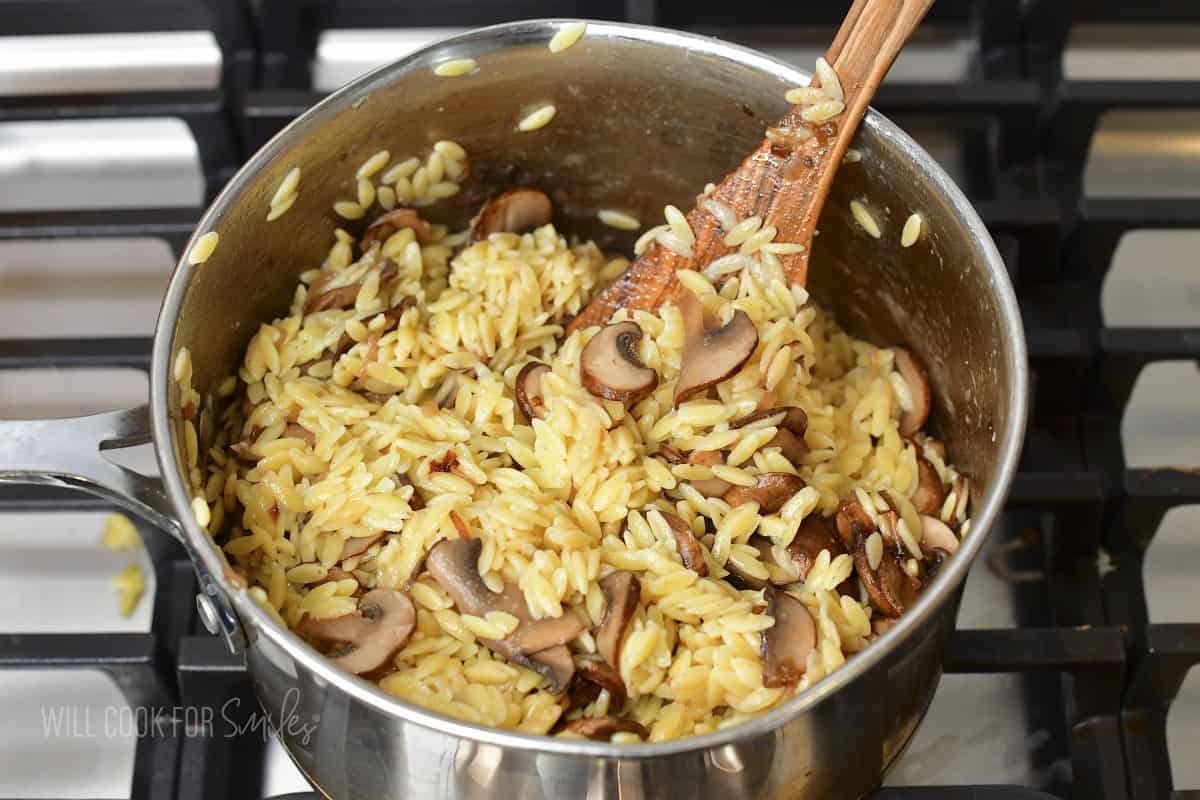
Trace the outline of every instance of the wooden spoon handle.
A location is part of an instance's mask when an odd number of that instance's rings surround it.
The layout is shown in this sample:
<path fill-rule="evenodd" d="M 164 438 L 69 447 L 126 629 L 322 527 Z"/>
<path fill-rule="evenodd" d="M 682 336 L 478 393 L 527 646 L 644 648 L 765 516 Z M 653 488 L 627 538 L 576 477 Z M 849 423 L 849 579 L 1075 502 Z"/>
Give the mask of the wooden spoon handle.
<path fill-rule="evenodd" d="M 754 216 L 762 218 L 762 228 L 775 227 L 775 243 L 797 245 L 796 252 L 778 254 L 785 278 L 792 284 L 805 285 L 813 234 L 824 200 L 854 132 L 878 86 L 905 43 L 934 0 L 855 0 L 832 44 L 827 59 L 833 66 L 844 94 L 845 110 L 834 119 L 817 123 L 803 119 L 804 108 L 795 105 L 774 128 L 775 132 L 804 129 L 812 132 L 808 138 L 779 145 L 779 136 L 767 139 L 715 188 L 710 197 L 733 210 L 739 220 Z M 677 269 L 701 269 L 715 259 L 739 249 L 724 242 L 725 234 L 716 215 L 705 207 L 705 198 L 698 198 L 698 205 L 686 217 L 695 238 L 690 255 L 682 255 L 655 242 L 612 284 L 599 293 L 567 327 L 567 333 L 595 324 L 603 324 L 617 308 L 651 311 L 678 292 Z"/>

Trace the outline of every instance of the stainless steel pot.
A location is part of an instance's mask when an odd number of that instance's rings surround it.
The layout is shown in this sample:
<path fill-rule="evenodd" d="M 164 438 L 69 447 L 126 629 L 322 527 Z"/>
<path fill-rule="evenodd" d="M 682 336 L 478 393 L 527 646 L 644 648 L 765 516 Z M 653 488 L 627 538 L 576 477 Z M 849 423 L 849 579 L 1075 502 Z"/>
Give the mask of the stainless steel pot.
<path fill-rule="evenodd" d="M 261 700 L 294 761 L 320 790 L 334 798 L 730 798 L 854 798 L 872 789 L 909 740 L 936 689 L 945 637 L 952 630 L 961 584 L 1000 508 L 1014 471 L 1025 424 L 1027 368 L 1019 311 L 1004 267 L 980 219 L 943 171 L 909 138 L 879 114 L 870 113 L 857 140 L 863 162 L 843 168 L 820 222 L 809 289 L 854 332 L 885 343 L 905 343 L 925 359 L 935 387 L 933 426 L 975 485 L 972 532 L 918 604 L 876 643 L 807 692 L 750 723 L 699 738 L 634 746 L 542 738 L 474 726 L 405 704 L 337 668 L 265 614 L 230 575 L 220 554 L 190 515 L 177 390 L 170 379 L 172 358 L 184 345 L 192 351 L 196 388 L 204 396 L 235 369 L 258 323 L 284 312 L 300 272 L 319 263 L 340 221 L 329 211 L 334 200 L 352 196 L 356 165 L 382 147 L 399 154 L 422 152 L 437 139 L 454 138 L 472 154 L 473 185 L 434 215 L 462 223 L 488 188 L 521 183 L 540 185 L 553 196 L 560 226 L 627 252 L 632 238 L 596 224 L 597 208 L 633 208 L 643 220 L 658 220 L 665 202 L 689 208 L 698 189 L 730 169 L 784 110 L 783 92 L 808 76 L 766 56 L 709 38 L 629 25 L 590 22 L 585 39 L 564 53 L 551 54 L 545 44 L 563 22 L 533 21 L 478 30 L 427 48 L 350 84 L 297 120 L 253 157 L 206 212 L 197 232 L 220 231 L 220 244 L 207 264 L 177 266 L 157 324 L 150 407 L 72 420 L 0 423 L 0 480 L 76 486 L 111 498 L 178 536 L 193 557 L 204 589 L 203 617 L 244 655 Z M 99 451 L 154 439 L 164 482 L 139 477 L 105 460 Z M 282 220 L 266 224 L 267 201 L 292 166 L 304 169 L 298 201 Z M 520 109 L 546 99 L 559 107 L 554 123 L 535 133 L 515 132 Z M 873 241 L 852 223 L 847 202 L 866 197 L 885 231 Z M 479 71 L 459 78 L 436 78 L 430 65 L 464 55 L 478 59 Z M 913 209 L 923 213 L 927 233 L 916 247 L 900 248 L 899 229 Z"/>

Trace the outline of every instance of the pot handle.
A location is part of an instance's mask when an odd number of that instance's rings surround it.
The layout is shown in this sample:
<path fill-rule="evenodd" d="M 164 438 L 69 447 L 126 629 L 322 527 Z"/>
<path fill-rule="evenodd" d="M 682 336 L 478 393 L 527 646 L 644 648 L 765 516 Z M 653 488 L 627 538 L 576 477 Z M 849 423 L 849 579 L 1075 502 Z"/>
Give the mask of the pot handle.
<path fill-rule="evenodd" d="M 166 531 L 183 544 L 196 570 L 202 593 L 197 599 L 205 623 L 213 633 L 221 632 L 232 652 L 239 653 L 245 649 L 245 634 L 233 608 L 187 540 L 159 478 L 145 476 L 107 460 L 101 451 L 125 448 L 152 442 L 149 408 L 143 405 L 136 408 L 80 417 L 46 420 L 0 420 L 0 483 L 47 485 L 78 489 L 104 498 Z"/>

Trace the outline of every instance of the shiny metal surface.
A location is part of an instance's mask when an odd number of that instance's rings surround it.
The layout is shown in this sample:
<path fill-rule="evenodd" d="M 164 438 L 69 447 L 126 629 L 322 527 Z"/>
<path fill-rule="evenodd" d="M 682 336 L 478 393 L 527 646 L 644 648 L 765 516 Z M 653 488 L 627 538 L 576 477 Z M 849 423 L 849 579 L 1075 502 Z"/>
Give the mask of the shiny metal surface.
<path fill-rule="evenodd" d="M 1200 196 L 1200 110 L 1119 110 L 1104 113 L 1099 120 L 1091 144 L 1083 178 L 1085 195 L 1091 197 L 1132 197 L 1147 198 Z"/>
<path fill-rule="evenodd" d="M 417 50 L 442 40 L 466 32 L 466 28 L 444 27 L 415 27 L 409 28 L 353 29 L 335 29 L 322 31 L 319 35 L 312 67 L 312 87 L 319 91 L 331 91 L 375 69 L 404 57 Z"/>
<path fill-rule="evenodd" d="M 1070 80 L 1161 81 L 1195 80 L 1200 74 L 1200 25 L 1179 23 L 1170 25 L 1077 23 L 1072 25 L 1062 59 L 1063 78 Z"/>
<path fill-rule="evenodd" d="M 15 96 L 127 91 L 211 89 L 219 85 L 223 57 L 212 31 L 174 31 L 163 32 L 22 36 L 0 36 L 0 95 Z"/>
<path fill-rule="evenodd" d="M 78 209 L 199 206 L 204 199 L 204 183 L 196 144 L 186 124 L 181 119 L 146 117 L 127 119 L 63 120 L 0 123 L 0 212 Z"/>
<path fill-rule="evenodd" d="M 855 798 L 873 787 L 915 729 L 938 682 L 941 645 L 952 626 L 960 585 L 1003 501 L 1015 464 L 1025 420 L 1026 365 L 1021 324 L 1003 265 L 979 219 L 949 179 L 901 132 L 877 114 L 868 118 L 858 146 L 866 154 L 860 169 L 843 171 L 820 225 L 822 234 L 814 250 L 814 293 L 860 334 L 907 343 L 925 358 L 936 386 L 934 426 L 979 487 L 973 533 L 924 597 L 886 636 L 842 669 L 773 713 L 712 735 L 653 745 L 627 746 L 536 737 L 474 726 L 406 705 L 338 669 L 279 626 L 240 589 L 222 578 L 222 556 L 190 518 L 188 491 L 181 477 L 178 402 L 169 380 L 170 361 L 179 346 L 191 348 L 197 389 L 206 394 L 233 368 L 257 323 L 282 311 L 299 272 L 320 258 L 338 221 L 328 208 L 350 189 L 354 164 L 383 145 L 399 153 L 419 150 L 440 138 L 454 137 L 471 152 L 476 181 L 443 216 L 461 222 L 487 188 L 524 180 L 542 185 L 553 194 L 563 227 L 625 249 L 632 239 L 596 225 L 594 210 L 617 201 L 652 220 L 665 202 L 689 204 L 698 187 L 731 166 L 783 107 L 782 92 L 807 76 L 767 57 L 711 40 L 654 29 L 593 22 L 583 42 L 553 58 L 544 47 L 556 24 L 532 21 L 478 31 L 417 54 L 353 84 L 298 120 L 250 161 L 208 211 L 198 231 L 220 230 L 222 242 L 203 268 L 177 267 L 160 318 L 152 366 L 153 425 L 168 494 L 200 565 L 231 598 L 248 636 L 246 658 L 261 698 L 297 765 L 324 791 L 337 798 L 659 797 L 665 787 L 682 797 Z M 284 224 L 264 225 L 261 218 L 279 179 L 296 164 L 304 166 L 304 188 Z M 560 107 L 555 124 L 533 134 L 514 132 L 519 107 L 549 97 Z M 869 240 L 852 224 L 846 203 L 865 194 L 885 229 L 884 240 Z M 898 248 L 898 229 L 911 209 L 920 209 L 929 224 L 928 247 Z M 438 79 L 429 68 L 436 61 L 465 54 L 479 59 L 482 69 L 467 78 Z"/>

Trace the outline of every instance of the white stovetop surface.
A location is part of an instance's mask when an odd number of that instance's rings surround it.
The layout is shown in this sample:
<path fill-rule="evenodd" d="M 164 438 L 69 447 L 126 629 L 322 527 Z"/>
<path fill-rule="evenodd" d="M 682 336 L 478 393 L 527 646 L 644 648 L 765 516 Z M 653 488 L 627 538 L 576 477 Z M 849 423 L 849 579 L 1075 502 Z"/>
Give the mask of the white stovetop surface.
<path fill-rule="evenodd" d="M 200 201 L 202 187 L 195 146 L 185 128 L 172 119 L 71 125 L 53 131 L 0 125 L 0 211 L 52 208 L 70 196 L 77 207 L 193 206 Z M 0 243 L 0 338 L 149 334 L 172 263 L 170 250 L 158 239 Z M 154 589 L 145 553 L 112 553 L 98 544 L 104 515 L 87 513 L 0 514 L 0 632 L 148 631 L 152 607 L 145 600 L 130 619 L 120 618 L 111 578 L 132 560 L 141 562 Z M 128 798 L 135 742 L 128 734 L 84 736 L 46 730 L 46 710 L 68 706 L 99 735 L 106 709 L 123 707 L 122 696 L 105 676 L 94 672 L 5 671 L 0 686 L 0 797 Z M 945 676 L 924 726 L 887 782 L 896 785 L 1016 783 L 1038 785 L 1070 765 L 1062 762 L 1034 771 L 1031 756 L 1050 735 L 1027 726 L 1019 675 Z M 1125 240 L 1105 288 L 1104 313 L 1109 326 L 1196 325 L 1200 319 L 1200 277 L 1194 267 L 1200 232 L 1139 233 Z M 1187 363 L 1157 364 L 1143 374 L 1122 429 L 1130 467 L 1198 463 L 1200 423 L 1193 398 L 1200 396 L 1200 373 Z M 1150 170 L 1168 180 L 1171 194 L 1200 195 L 1200 148 L 1187 120 L 1118 120 L 1111 136 L 1099 136 L 1087 184 L 1094 195 L 1144 191 L 1158 179 L 1130 170 L 1129 131 L 1161 143 Z M 72 415 L 136 405 L 145 399 L 145 379 L 135 371 L 0 372 L 0 419 Z M 1148 555 L 1146 570 L 1151 616 L 1155 622 L 1200 622 L 1193 586 L 1200 571 L 1200 507 L 1169 514 Z M 1200 739 L 1200 674 L 1191 675 L 1168 720 L 1176 788 L 1200 788 L 1200 763 L 1186 746 Z M 1007 588 L 980 560 L 970 576 L 959 621 L 961 628 L 1012 627 Z M 385 53 L 376 33 L 324 36 L 315 71 L 324 83 L 341 81 L 370 66 L 362 57 L 366 44 Z M 308 788 L 277 745 L 271 744 L 262 791 L 265 796 Z M 950 42 L 940 57 L 933 46 L 910 61 L 913 70 L 940 70 L 951 77 L 963 67 L 963 43 Z M 213 70 L 211 56 L 199 42 L 194 68 L 183 84 L 207 85 Z M 1081 39 L 1071 69 L 1106 63 L 1103 47 Z M 85 152 L 108 154 L 103 164 L 79 160 L 71 140 L 90 144 Z M 153 471 L 153 457 L 144 448 L 125 463 Z M 0 58 L 0 94 L 10 73 L 26 66 Z M 393 48 L 414 45 L 408 39 L 435 35 L 419 31 L 396 39 Z"/>

